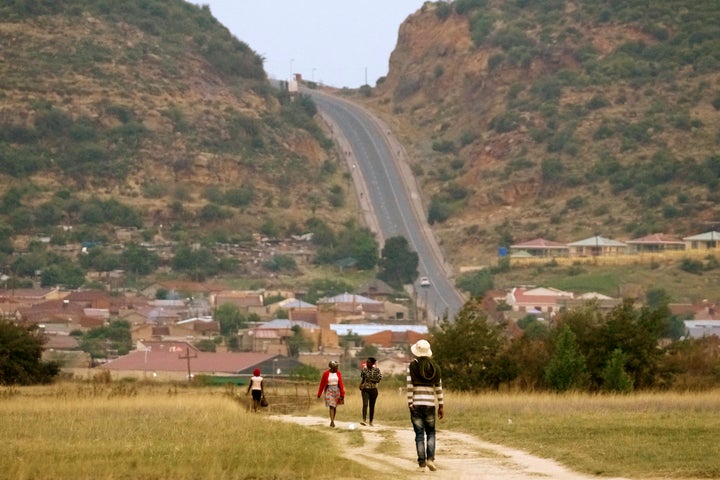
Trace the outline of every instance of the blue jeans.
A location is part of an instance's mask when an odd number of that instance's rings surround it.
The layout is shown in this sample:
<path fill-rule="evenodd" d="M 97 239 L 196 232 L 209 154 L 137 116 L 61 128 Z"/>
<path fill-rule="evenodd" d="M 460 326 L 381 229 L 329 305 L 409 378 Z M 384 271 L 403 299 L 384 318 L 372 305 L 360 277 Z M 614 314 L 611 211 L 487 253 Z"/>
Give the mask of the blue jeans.
<path fill-rule="evenodd" d="M 435 428 L 436 418 L 436 410 L 435 406 L 414 406 L 411 412 L 411 420 L 415 434 L 415 439 L 418 464 L 423 467 L 427 460 L 435 460 L 436 432 Z"/>

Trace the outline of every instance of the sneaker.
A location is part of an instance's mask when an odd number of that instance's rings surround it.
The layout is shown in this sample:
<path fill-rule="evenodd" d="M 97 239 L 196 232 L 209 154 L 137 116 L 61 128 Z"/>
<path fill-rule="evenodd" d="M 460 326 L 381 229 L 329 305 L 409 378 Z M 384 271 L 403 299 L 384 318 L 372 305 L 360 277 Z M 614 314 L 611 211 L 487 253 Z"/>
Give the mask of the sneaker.
<path fill-rule="evenodd" d="M 436 465 L 434 464 L 434 460 L 428 460 L 427 459 L 426 464 L 430 471 L 436 471 L 437 469 Z"/>
<path fill-rule="evenodd" d="M 373 427 L 374 426 L 372 422 L 370 422 L 369 425 L 371 427 Z"/>
<path fill-rule="evenodd" d="M 363 421 L 359 423 L 361 424 L 359 425 L 365 426 L 366 426 L 366 425 L 365 421 Z"/>
<path fill-rule="evenodd" d="M 335 426 L 334 422 L 331 422 L 330 425 L 330 427 L 335 427 Z"/>
<path fill-rule="evenodd" d="M 421 472 L 424 473 L 425 471 L 425 467 L 423 464 L 422 466 L 418 466 L 416 469 L 417 472 Z"/>

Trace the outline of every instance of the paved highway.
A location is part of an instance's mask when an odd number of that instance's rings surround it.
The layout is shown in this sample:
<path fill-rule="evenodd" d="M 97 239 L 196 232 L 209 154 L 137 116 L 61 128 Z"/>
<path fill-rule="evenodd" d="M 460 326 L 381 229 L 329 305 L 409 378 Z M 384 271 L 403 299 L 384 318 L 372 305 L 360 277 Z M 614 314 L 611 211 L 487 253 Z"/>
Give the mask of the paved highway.
<path fill-rule="evenodd" d="M 361 206 L 365 210 L 367 222 L 378 235 L 380 241 L 395 236 L 404 236 L 419 256 L 419 275 L 428 277 L 431 285 L 421 288 L 418 278 L 414 286 L 419 304 L 427 304 L 429 324 L 447 314 L 451 320 L 464 303 L 464 299 L 449 280 L 450 269 L 443 259 L 441 251 L 427 222 L 415 181 L 406 163 L 402 162 L 403 149 L 393 138 L 389 130 L 377 119 L 361 108 L 341 98 L 313 90 L 306 90 L 313 98 L 319 110 L 331 127 L 351 170 Z"/>

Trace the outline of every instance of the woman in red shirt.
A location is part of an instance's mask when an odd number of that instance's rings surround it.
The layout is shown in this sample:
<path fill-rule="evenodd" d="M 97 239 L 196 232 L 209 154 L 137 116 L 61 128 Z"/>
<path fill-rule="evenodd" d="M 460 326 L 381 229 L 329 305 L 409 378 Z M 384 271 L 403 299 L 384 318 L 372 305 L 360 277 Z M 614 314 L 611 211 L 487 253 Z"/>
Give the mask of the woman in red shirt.
<path fill-rule="evenodd" d="M 338 362 L 334 360 L 329 362 L 329 368 L 322 375 L 317 396 L 319 399 L 324 392 L 325 398 L 325 404 L 329 409 L 330 427 L 335 427 L 334 421 L 336 414 L 336 406 L 344 404 L 344 399 L 345 393 L 342 376 L 338 369 Z"/>

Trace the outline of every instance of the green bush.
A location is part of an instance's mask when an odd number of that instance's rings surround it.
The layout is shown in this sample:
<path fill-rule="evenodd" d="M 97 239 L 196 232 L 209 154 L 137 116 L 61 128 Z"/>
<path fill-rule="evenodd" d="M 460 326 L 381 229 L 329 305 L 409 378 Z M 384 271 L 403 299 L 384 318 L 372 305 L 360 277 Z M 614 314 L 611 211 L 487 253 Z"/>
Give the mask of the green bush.
<path fill-rule="evenodd" d="M 633 378 L 625 371 L 626 358 L 621 349 L 615 349 L 612 353 L 606 365 L 601 374 L 602 380 L 602 390 L 607 392 L 628 393 L 632 391 L 634 386 Z"/>
<path fill-rule="evenodd" d="M 454 182 L 449 182 L 445 187 L 443 191 L 444 195 L 448 200 L 453 201 L 461 200 L 466 198 L 469 193 L 467 188 Z"/>
<path fill-rule="evenodd" d="M 46 152 L 30 147 L 14 147 L 0 142 L 0 172 L 15 177 L 24 177 L 45 169 L 50 167 L 51 163 L 46 157 Z"/>
<path fill-rule="evenodd" d="M 230 189 L 224 194 L 224 202 L 228 205 L 235 207 L 243 207 L 252 204 L 255 199 L 255 192 L 252 185 L 245 185 L 243 186 Z"/>
<path fill-rule="evenodd" d="M 205 222 L 212 222 L 232 218 L 233 214 L 230 210 L 224 209 L 220 206 L 213 203 L 208 204 L 203 206 L 199 211 L 197 215 L 199 219 Z"/>
<path fill-rule="evenodd" d="M 473 14 L 470 20 L 470 29 L 471 35 L 474 45 L 481 46 L 492 32 L 495 22 L 495 17 L 484 12 L 478 12 Z"/>
<path fill-rule="evenodd" d="M 533 84 L 530 90 L 539 100 L 548 101 L 556 101 L 562 96 L 562 84 L 558 79 L 553 76 L 547 76 L 540 79 Z"/>
<path fill-rule="evenodd" d="M 474 10 L 486 8 L 488 4 L 488 0 L 457 0 L 453 2 L 455 12 L 461 15 L 471 12 Z"/>
<path fill-rule="evenodd" d="M 609 106 L 610 102 L 601 94 L 596 94 L 587 102 L 586 107 L 590 110 L 595 110 Z"/>
<path fill-rule="evenodd" d="M 508 52 L 512 47 L 532 47 L 534 43 L 532 39 L 528 36 L 524 30 L 515 26 L 510 26 L 495 32 L 490 40 L 491 45 L 499 47 Z"/>
<path fill-rule="evenodd" d="M 452 8 L 450 4 L 442 2 L 438 3 L 437 4 L 435 12 L 438 19 L 442 21 L 446 20 L 452 13 Z"/>
<path fill-rule="evenodd" d="M 488 58 L 488 62 L 487 67 L 489 72 L 492 72 L 502 64 L 505 58 L 504 54 L 497 53 L 492 55 Z"/>
<path fill-rule="evenodd" d="M 291 272 L 297 270 L 297 265 L 294 258 L 290 256 L 286 255 L 273 255 L 271 258 L 263 262 L 263 267 L 268 270 L 274 272 L 282 272 L 280 271 Z"/>
<path fill-rule="evenodd" d="M 681 261 L 680 269 L 688 273 L 698 275 L 702 275 L 704 270 L 704 266 L 702 262 L 698 260 L 694 260 L 689 258 L 686 258 Z"/>
<path fill-rule="evenodd" d="M 428 223 L 432 225 L 436 223 L 442 223 L 446 221 L 449 217 L 451 212 L 451 207 L 445 202 L 438 198 L 433 198 L 429 206 L 428 211 Z"/>
<path fill-rule="evenodd" d="M 562 178 L 562 174 L 564 170 L 564 166 L 562 160 L 556 157 L 542 159 L 541 164 L 541 173 L 543 182 L 551 184 L 556 183 L 560 183 Z"/>
<path fill-rule="evenodd" d="M 519 171 L 529 169 L 534 167 L 535 163 L 531 161 L 524 157 L 514 158 L 509 161 L 504 170 L 505 174 L 509 176 Z"/>
<path fill-rule="evenodd" d="M 519 126 L 521 119 L 519 113 L 513 110 L 514 111 L 507 111 L 498 115 L 491 120 L 490 124 L 490 128 L 494 129 L 498 133 L 507 133 L 516 130 Z"/>
<path fill-rule="evenodd" d="M 433 142 L 432 147 L 433 150 L 440 153 L 450 153 L 455 151 L 456 149 L 454 142 L 450 140 L 441 140 Z"/>
<path fill-rule="evenodd" d="M 488 291 L 494 288 L 493 274 L 487 269 L 483 269 L 475 272 L 462 274 L 457 280 L 456 283 L 456 287 L 467 292 L 473 297 L 479 297 L 483 295 Z"/>

